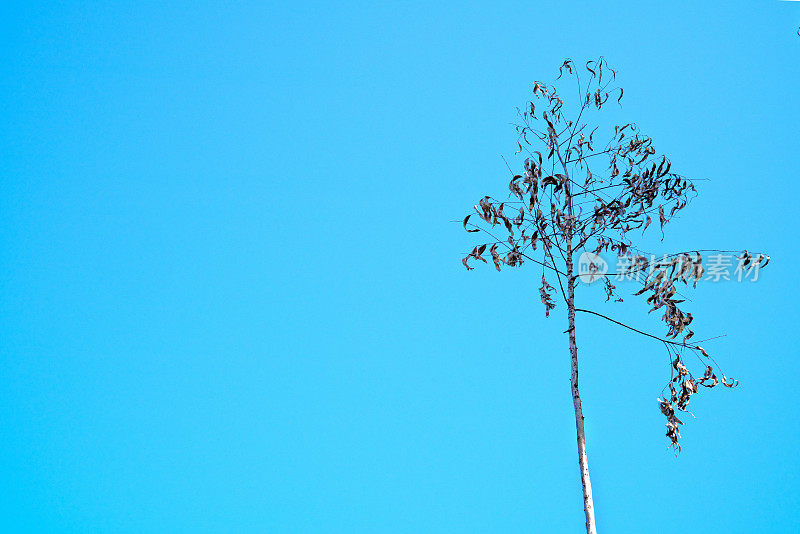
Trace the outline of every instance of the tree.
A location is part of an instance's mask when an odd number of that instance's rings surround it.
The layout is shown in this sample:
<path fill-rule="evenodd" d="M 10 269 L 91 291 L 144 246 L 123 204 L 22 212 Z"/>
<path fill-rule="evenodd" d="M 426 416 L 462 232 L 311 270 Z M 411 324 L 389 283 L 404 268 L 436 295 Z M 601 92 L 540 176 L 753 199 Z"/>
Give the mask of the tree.
<path fill-rule="evenodd" d="M 581 399 L 578 384 L 578 352 L 575 333 L 575 312 L 595 315 L 661 342 L 670 355 L 671 376 L 658 401 L 661 412 L 666 416 L 667 436 L 676 452 L 680 450 L 679 413 L 685 412 L 690 399 L 701 387 L 735 386 L 737 382 L 726 377 L 712 357 L 698 344 L 690 343 L 692 314 L 684 310 L 679 285 L 695 287 L 705 273 L 701 251 L 733 255 L 735 251 L 693 250 L 664 255 L 659 258 L 638 248 L 632 236 L 656 227 L 653 221 L 656 216 L 663 241 L 665 226 L 698 194 L 693 180 L 674 172 L 669 158 L 656 152 L 652 139 L 642 133 L 635 124 L 607 126 L 603 143 L 596 134 L 601 127 L 599 113 L 608 104 L 621 104 L 623 88 L 612 86 L 617 75 L 602 57 L 586 63 L 584 74 L 569 58 L 560 66 L 558 78 L 573 78 L 579 99 L 569 107 L 558 93 L 555 85 L 534 82 L 533 98 L 519 114 L 517 154 L 526 153 L 522 174 L 511 173 L 508 201 L 485 196 L 463 220 L 464 230 L 488 236 L 488 241 L 477 246 L 461 260 L 469 271 L 476 260 L 487 263 L 486 251 L 498 272 L 503 266 L 518 267 L 529 261 L 542 267 L 540 294 L 547 318 L 556 306 L 554 295 L 559 295 L 566 305 L 571 366 L 571 384 L 587 534 L 596 532 Z M 602 281 L 608 301 L 621 302 L 609 274 L 602 272 L 600 252 L 615 252 L 623 268 L 616 275 L 632 279 L 642 287 L 634 295 L 645 295 L 651 311 L 661 310 L 668 331 L 663 338 L 629 326 L 598 312 L 576 307 L 577 280 Z M 756 270 L 767 265 L 770 257 L 745 251 L 736 257 L 740 269 Z M 704 364 L 699 374 L 692 373 L 684 356 L 694 353 Z M 576 270 L 575 259 L 579 253 L 583 269 Z M 558 294 L 551 283 L 555 278 Z"/>

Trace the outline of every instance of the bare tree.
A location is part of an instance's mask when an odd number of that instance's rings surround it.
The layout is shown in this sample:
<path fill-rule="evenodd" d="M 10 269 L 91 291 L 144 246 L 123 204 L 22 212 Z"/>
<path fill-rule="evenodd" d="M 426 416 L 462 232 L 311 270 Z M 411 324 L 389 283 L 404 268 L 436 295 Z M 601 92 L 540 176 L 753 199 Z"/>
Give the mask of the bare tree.
<path fill-rule="evenodd" d="M 522 172 L 511 177 L 507 201 L 485 196 L 463 220 L 464 230 L 487 236 L 488 241 L 475 247 L 462 261 L 468 270 L 475 261 L 487 263 L 486 252 L 499 272 L 503 266 L 518 267 L 528 261 L 542 267 L 540 294 L 548 318 L 559 295 L 566 305 L 571 366 L 571 384 L 587 533 L 596 532 L 581 401 L 578 385 L 578 353 L 575 334 L 575 312 L 595 315 L 659 341 L 669 353 L 671 376 L 658 401 L 661 412 L 666 416 L 667 436 L 676 452 L 681 448 L 678 413 L 685 412 L 691 396 L 699 392 L 699 387 L 735 386 L 738 382 L 725 376 L 704 348 L 688 341 L 693 337 L 691 313 L 684 311 L 679 287 L 698 284 L 705 271 L 701 252 L 734 254 L 734 251 L 694 250 L 656 256 L 636 247 L 632 236 L 659 227 L 662 241 L 664 228 L 696 195 L 695 181 L 674 172 L 669 158 L 656 152 L 652 139 L 642 133 L 635 124 L 607 125 L 605 135 L 597 135 L 601 123 L 598 114 L 607 104 L 621 104 L 623 89 L 612 85 L 617 75 L 602 57 L 579 68 L 569 58 L 562 63 L 558 78 L 573 78 L 579 97 L 568 106 L 553 85 L 535 81 L 532 101 L 520 112 L 518 153 L 526 153 Z M 611 281 L 611 274 L 631 279 L 641 287 L 634 295 L 645 295 L 651 311 L 662 310 L 668 333 L 662 338 L 616 321 L 601 312 L 576 307 L 576 289 L 581 276 L 602 281 L 607 301 L 621 302 Z M 754 270 L 767 265 L 770 257 L 745 251 L 736 257 L 740 269 Z M 612 251 L 623 266 L 618 273 L 602 273 L 600 253 Z M 688 354 L 697 355 L 703 368 L 696 376 L 685 361 Z M 587 269 L 576 270 L 575 258 L 579 253 Z"/>

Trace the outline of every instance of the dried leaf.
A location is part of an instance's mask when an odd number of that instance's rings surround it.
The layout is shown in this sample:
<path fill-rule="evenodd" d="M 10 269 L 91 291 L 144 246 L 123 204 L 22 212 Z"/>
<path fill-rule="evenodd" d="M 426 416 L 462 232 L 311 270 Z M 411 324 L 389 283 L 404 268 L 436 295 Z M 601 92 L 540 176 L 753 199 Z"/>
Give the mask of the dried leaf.
<path fill-rule="evenodd" d="M 490 247 L 490 251 L 493 261 L 493 262 L 497 270 L 497 271 L 501 271 L 500 264 L 503 263 L 503 262 L 496 250 L 497 248 L 497 244 L 493 244 L 491 248 Z"/>
<path fill-rule="evenodd" d="M 469 266 L 467 262 L 468 258 L 472 257 L 470 256 L 472 255 L 468 255 L 462 259 L 462 260 L 463 265 L 468 269 L 466 270 L 473 270 L 474 268 Z"/>

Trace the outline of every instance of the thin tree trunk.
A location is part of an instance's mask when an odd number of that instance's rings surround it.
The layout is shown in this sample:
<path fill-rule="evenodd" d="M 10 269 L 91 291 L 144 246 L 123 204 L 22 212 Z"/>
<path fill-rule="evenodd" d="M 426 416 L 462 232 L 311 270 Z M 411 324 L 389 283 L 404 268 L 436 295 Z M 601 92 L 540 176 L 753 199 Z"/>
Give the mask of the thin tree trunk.
<path fill-rule="evenodd" d="M 585 441 L 584 424 L 584 419 L 578 385 L 578 370 L 577 349 L 575 335 L 575 309 L 573 267 L 571 243 L 568 243 L 568 249 L 566 257 L 567 263 L 567 275 L 568 297 L 567 302 L 568 308 L 569 338 L 571 361 L 571 387 L 574 406 L 577 434 L 578 456 L 583 492 L 587 534 L 596 534 L 595 518 L 590 477 L 588 467 L 588 461 Z"/>
<path fill-rule="evenodd" d="M 595 518 L 585 439 L 584 420 L 578 384 L 578 371 L 577 348 L 575 336 L 575 302 L 574 287 L 576 280 L 573 274 L 573 246 L 572 242 L 573 234 L 573 208 L 569 173 L 566 163 L 562 157 L 557 140 L 554 147 L 566 176 L 565 184 L 569 220 L 567 224 L 566 241 L 566 251 L 567 287 L 568 327 L 571 361 L 571 387 L 575 414 L 578 450 L 578 456 L 583 492 L 587 534 L 596 534 Z"/>

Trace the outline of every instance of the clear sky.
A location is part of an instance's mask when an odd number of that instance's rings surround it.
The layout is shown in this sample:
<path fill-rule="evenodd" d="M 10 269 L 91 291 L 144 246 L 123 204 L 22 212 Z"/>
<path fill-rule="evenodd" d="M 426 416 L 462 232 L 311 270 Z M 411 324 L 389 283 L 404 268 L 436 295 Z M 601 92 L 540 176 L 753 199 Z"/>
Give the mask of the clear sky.
<path fill-rule="evenodd" d="M 603 54 L 616 69 L 625 93 L 623 116 L 640 124 L 683 175 L 705 178 L 698 199 L 671 224 L 660 250 L 715 248 L 765 250 L 773 260 L 756 283 L 701 284 L 690 296 L 698 338 L 727 335 L 707 345 L 740 388 L 705 390 L 693 400 L 678 457 L 671 452 L 656 401 L 669 371 L 663 346 L 594 317 L 578 316 L 581 378 L 598 527 L 601 532 L 800 532 L 800 477 L 797 380 L 800 374 L 796 277 L 800 116 L 800 2 L 329 2 L 50 2 L 4 2 L 0 13 L 0 519 L 8 532 L 579 532 L 584 522 L 569 385 L 569 364 L 563 305 L 546 321 L 539 298 L 537 269 L 465 271 L 459 260 L 475 241 L 456 223 L 483 194 L 505 195 L 508 176 L 502 155 L 516 165 L 515 107 L 525 105 L 534 79 L 552 80 L 564 56 L 581 61 Z M 642 329 L 663 335 L 663 325 L 637 297 L 611 307 L 589 290 L 589 303 Z"/>

